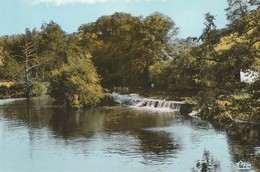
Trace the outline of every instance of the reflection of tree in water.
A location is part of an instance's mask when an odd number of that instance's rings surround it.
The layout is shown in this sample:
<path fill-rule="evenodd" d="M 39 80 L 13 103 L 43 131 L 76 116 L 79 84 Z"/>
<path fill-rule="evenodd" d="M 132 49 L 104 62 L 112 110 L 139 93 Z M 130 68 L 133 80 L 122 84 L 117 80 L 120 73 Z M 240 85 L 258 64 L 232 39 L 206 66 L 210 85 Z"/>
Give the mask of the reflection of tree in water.
<path fill-rule="evenodd" d="M 53 109 L 52 117 L 50 121 L 49 127 L 54 131 L 56 136 L 62 136 L 63 138 L 78 137 L 83 137 L 81 136 L 88 137 L 92 136 L 97 132 L 102 131 L 103 125 L 103 120 L 102 116 L 97 115 L 99 110 L 97 109 L 90 109 L 83 111 L 73 112 L 75 111 L 67 111 L 66 109 L 62 108 L 55 108 L 57 109 Z"/>
<path fill-rule="evenodd" d="M 256 151 L 256 147 L 260 147 L 260 127 L 259 125 L 247 124 L 237 123 L 239 124 L 226 125 L 225 127 L 227 132 L 229 144 L 231 148 L 231 151 L 234 157 L 234 161 L 237 162 L 240 160 L 247 161 L 251 163 L 254 169 L 260 169 L 260 152 Z"/>
<path fill-rule="evenodd" d="M 140 140 L 140 145 L 139 150 L 141 150 L 146 161 L 145 163 L 153 162 L 156 163 L 166 163 L 168 158 L 173 158 L 177 151 L 181 149 L 180 143 L 176 143 L 176 141 L 171 138 L 170 134 L 164 131 L 141 130 L 140 130 L 138 130 L 131 133 Z"/>
<path fill-rule="evenodd" d="M 58 109 L 53 109 L 52 117 L 50 121 L 49 126 L 54 132 L 56 136 L 61 136 L 65 138 L 67 138 L 71 136 L 76 135 L 74 133 L 76 129 L 77 125 L 76 124 L 75 115 L 66 111 L 65 109 L 57 108 Z"/>
<path fill-rule="evenodd" d="M 54 108 L 52 113 L 52 117 L 49 126 L 56 134 L 65 137 L 63 138 L 72 137 L 77 137 L 84 136 L 84 137 L 92 135 L 97 132 L 111 132 L 128 131 L 137 130 L 141 128 L 148 128 L 152 127 L 169 125 L 170 119 L 169 121 L 170 116 L 164 115 L 158 116 L 160 115 L 152 115 L 140 113 L 134 113 L 130 111 L 123 108 L 112 108 L 108 109 L 104 108 L 99 108 L 95 107 L 84 111 L 70 112 L 65 109 L 61 108 Z"/>
<path fill-rule="evenodd" d="M 63 138 L 84 136 L 88 135 L 97 131 L 100 131 L 102 126 L 102 117 L 97 115 L 99 110 L 98 108 L 94 109 L 91 108 L 85 111 L 76 112 L 68 111 L 63 107 L 53 106 L 50 98 L 47 97 L 43 98 L 31 98 L 29 103 L 27 100 L 21 100 L 6 104 L 1 106 L 1 111 L 3 112 L 3 116 L 8 119 L 13 119 L 16 121 L 20 121 L 24 124 L 28 126 L 33 130 L 38 128 L 47 127 L 52 131 L 54 136 Z"/>
<path fill-rule="evenodd" d="M 89 110 L 75 112 L 69 111 L 62 107 L 52 106 L 52 99 L 45 97 L 42 98 L 32 98 L 29 103 L 25 100 L 21 100 L 10 103 L 5 105 L 1 105 L 1 111 L 3 111 L 3 117 L 13 119 L 21 121 L 32 128 L 36 128 L 47 127 L 53 131 L 54 135 L 59 136 L 63 138 L 85 136 L 93 134 L 95 132 L 104 131 L 111 132 L 135 130 L 142 128 L 148 128 L 153 127 L 166 126 L 170 125 L 170 120 L 173 116 L 169 114 L 161 115 L 154 114 L 152 115 L 146 112 L 140 112 L 118 107 L 109 109 L 110 108 L 96 108 L 98 107 L 87 109 Z"/>
<path fill-rule="evenodd" d="M 117 109 L 105 110 L 106 111 L 100 113 L 106 113 L 106 117 L 105 119 L 104 126 L 107 130 L 112 131 L 127 131 L 138 130 L 143 128 L 160 127 L 165 126 L 169 126 L 171 121 L 172 116 L 168 114 L 165 115 L 161 114 L 160 115 L 154 114 L 149 114 L 149 112 L 141 111 L 135 111 L 127 109 L 119 108 L 115 108 Z"/>
<path fill-rule="evenodd" d="M 45 104 L 42 102 L 48 103 L 48 101 L 41 99 L 38 100 L 34 98 L 29 99 L 31 100 L 25 100 L 27 99 L 22 100 L 18 100 L 10 103 L 5 104 L 0 107 L 3 112 L 4 117 L 8 119 L 14 119 L 17 121 L 21 121 L 26 125 L 27 125 L 31 128 L 38 128 L 45 125 L 49 119 L 50 116 L 48 115 L 50 111 L 49 112 L 50 109 L 44 106 L 40 108 L 39 104 Z"/>
<path fill-rule="evenodd" d="M 197 160 L 196 164 L 194 168 L 192 168 L 192 172 L 215 172 L 221 170 L 219 169 L 220 165 L 220 162 L 218 160 L 214 159 L 213 155 L 207 150 L 205 148 L 202 156 L 202 159 L 201 160 Z"/>
<path fill-rule="evenodd" d="M 252 165 L 254 170 L 255 169 L 260 169 L 260 126 L 255 124 L 243 123 L 224 123 L 213 121 L 209 125 L 213 126 L 214 130 L 221 132 L 226 132 L 228 137 L 227 138 L 230 149 L 230 152 L 233 157 L 234 164 L 241 160 L 246 162 L 250 162 Z M 194 123 L 195 127 L 199 127 L 200 128 L 204 126 L 208 130 L 207 125 L 201 125 L 201 122 L 196 122 L 196 119 L 192 119 Z"/>

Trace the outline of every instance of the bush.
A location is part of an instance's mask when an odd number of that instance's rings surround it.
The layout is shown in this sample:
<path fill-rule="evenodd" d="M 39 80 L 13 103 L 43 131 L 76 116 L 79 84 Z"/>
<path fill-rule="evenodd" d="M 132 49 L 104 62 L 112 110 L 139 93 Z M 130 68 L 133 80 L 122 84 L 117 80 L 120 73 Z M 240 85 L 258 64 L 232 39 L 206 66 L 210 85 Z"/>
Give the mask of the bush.
<path fill-rule="evenodd" d="M 99 83 L 99 78 L 96 72 L 96 70 L 89 58 L 81 57 L 75 58 L 69 58 L 68 63 L 63 65 L 58 69 L 53 71 L 51 75 L 49 90 L 50 95 L 54 98 L 59 102 L 65 104 L 70 108 L 82 108 L 87 106 L 91 106 L 97 104 L 104 95 L 103 90 Z"/>
<path fill-rule="evenodd" d="M 43 83 L 37 81 L 33 81 L 32 84 L 32 89 L 30 91 L 30 96 L 35 97 L 33 96 L 38 96 L 42 95 L 43 91 Z"/>
<path fill-rule="evenodd" d="M 5 85 L 1 85 L 0 88 L 0 98 L 12 98 L 21 97 L 25 97 L 25 84 L 20 82 L 16 82 L 18 83 L 13 83 L 13 84 L 9 86 Z"/>

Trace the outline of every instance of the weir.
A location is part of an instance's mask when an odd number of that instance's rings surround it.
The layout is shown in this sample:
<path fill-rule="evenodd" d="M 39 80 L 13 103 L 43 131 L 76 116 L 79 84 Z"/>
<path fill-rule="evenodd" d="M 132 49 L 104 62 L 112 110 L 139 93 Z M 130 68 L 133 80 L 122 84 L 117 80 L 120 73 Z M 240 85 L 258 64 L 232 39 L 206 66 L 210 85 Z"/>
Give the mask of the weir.
<path fill-rule="evenodd" d="M 122 95 L 116 94 L 115 93 L 114 99 L 115 97 L 115 101 L 123 105 L 129 106 L 129 107 L 133 108 L 150 110 L 161 111 L 180 111 L 181 105 L 184 104 L 183 102 L 179 101 L 173 101 L 162 99 L 157 99 L 145 98 L 141 97 L 137 94 Z"/>

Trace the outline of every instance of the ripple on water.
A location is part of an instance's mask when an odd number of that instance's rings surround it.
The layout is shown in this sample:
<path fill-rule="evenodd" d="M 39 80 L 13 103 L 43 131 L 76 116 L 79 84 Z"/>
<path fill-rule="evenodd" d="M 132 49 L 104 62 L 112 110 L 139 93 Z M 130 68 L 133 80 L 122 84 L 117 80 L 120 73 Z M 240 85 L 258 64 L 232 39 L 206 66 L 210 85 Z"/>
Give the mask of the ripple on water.
<path fill-rule="evenodd" d="M 94 108 L 81 114 L 67 113 L 64 109 L 46 107 L 40 108 L 36 102 L 33 109 L 30 113 L 24 115 L 25 109 L 24 102 L 19 102 L 8 103 L 5 107 L 1 106 L 0 111 L 0 171 L 36 171 L 40 169 L 44 169 L 52 171 L 140 171 L 144 172 L 149 171 L 191 171 L 197 160 L 201 159 L 204 151 L 204 149 L 209 150 L 216 160 L 220 161 L 221 171 L 234 171 L 235 164 L 234 160 L 240 159 L 249 156 L 243 152 L 251 147 L 254 151 L 259 153 L 260 149 L 257 142 L 253 145 L 245 141 L 250 138 L 259 139 L 248 134 L 248 138 L 241 141 L 240 136 L 249 132 L 244 132 L 242 135 L 237 132 L 247 131 L 252 128 L 233 129 L 233 137 L 226 134 L 225 128 L 220 132 L 214 128 L 211 124 L 201 120 L 188 118 L 176 114 L 153 112 L 146 112 L 126 109 L 122 107 L 104 108 Z M 258 130 L 256 130 L 254 136 L 257 136 Z"/>

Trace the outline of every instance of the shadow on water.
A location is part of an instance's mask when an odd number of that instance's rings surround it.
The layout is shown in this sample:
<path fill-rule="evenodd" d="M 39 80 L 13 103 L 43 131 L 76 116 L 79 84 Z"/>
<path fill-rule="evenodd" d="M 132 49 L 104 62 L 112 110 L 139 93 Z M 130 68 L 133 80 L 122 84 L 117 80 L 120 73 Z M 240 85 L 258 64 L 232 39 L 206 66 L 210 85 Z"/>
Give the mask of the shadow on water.
<path fill-rule="evenodd" d="M 170 162 L 169 159 L 173 159 L 175 154 L 181 149 L 181 146 L 179 142 L 180 141 L 174 140 L 170 134 L 164 131 L 160 131 L 142 130 L 138 130 L 131 133 L 132 135 L 140 140 L 140 144 L 138 147 L 138 151 L 139 149 L 142 153 L 145 161 L 143 163 L 147 164 L 158 163 L 174 163 L 172 162 L 174 161 Z"/>
<path fill-rule="evenodd" d="M 170 134 L 164 131 L 157 131 L 143 130 L 140 130 L 132 132 L 133 135 L 139 139 L 140 139 L 141 143 L 140 151 L 141 150 L 144 152 L 149 153 L 160 154 L 166 152 L 170 152 L 176 150 L 180 148 L 180 145 L 175 143 L 174 142 L 171 138 Z"/>
<path fill-rule="evenodd" d="M 23 125 L 29 128 L 30 135 L 33 135 L 37 129 L 46 128 L 49 130 L 53 138 L 65 140 L 66 144 L 71 143 L 78 146 L 82 151 L 87 152 L 86 145 L 89 139 L 101 134 L 107 141 L 113 142 L 112 138 L 116 135 L 122 135 L 116 137 L 135 140 L 132 144 L 132 150 L 128 150 L 127 141 L 123 139 L 123 143 L 116 142 L 116 148 L 106 148 L 110 151 L 114 151 L 114 153 L 122 154 L 126 153 L 135 156 L 141 154 L 143 158 L 142 163 L 153 163 L 165 163 L 169 159 L 173 158 L 174 154 L 180 149 L 180 144 L 176 142 L 170 134 L 164 131 L 145 130 L 147 129 L 161 127 L 166 127 L 171 125 L 171 121 L 175 118 L 175 112 L 167 113 L 160 113 L 145 111 L 136 111 L 129 108 L 117 107 L 96 107 L 76 112 L 67 110 L 63 107 L 52 106 L 52 100 L 48 98 L 45 97 L 41 98 L 32 98 L 29 103 L 25 100 L 21 100 L 2 105 L 1 104 L 0 113 L 6 120 L 17 121 L 16 125 Z M 37 138 L 30 137 L 31 141 Z"/>
<path fill-rule="evenodd" d="M 234 158 L 234 161 L 237 162 L 241 160 L 250 162 L 254 168 L 254 169 L 258 169 L 260 172 L 260 127 L 259 125 L 249 124 L 235 124 L 225 125 L 226 132 L 228 136 L 228 141 L 231 146 L 230 150 Z"/>
<path fill-rule="evenodd" d="M 73 137 L 90 136 L 95 133 L 100 132 L 111 132 L 130 131 L 142 129 L 147 128 L 169 126 L 170 122 L 174 117 L 173 113 L 158 114 L 149 112 L 135 111 L 131 109 L 119 107 L 98 107 L 90 108 L 86 110 L 78 111 L 68 111 L 63 107 L 53 106 L 51 99 L 44 97 L 42 98 L 35 98 L 31 99 L 29 103 L 30 107 L 29 108 L 26 100 L 21 100 L 9 103 L 1 106 L 2 115 L 7 119 L 19 121 L 31 128 L 35 128 L 48 127 L 57 137 L 68 138 Z"/>
<path fill-rule="evenodd" d="M 260 169 L 260 127 L 255 125 L 241 124 L 234 124 L 212 123 L 206 122 L 198 119 L 194 119 L 187 117 L 181 117 L 176 113 L 161 113 L 145 111 L 138 111 L 117 106 L 115 107 L 96 107 L 81 111 L 74 112 L 68 111 L 63 107 L 52 106 L 53 99 L 45 97 L 31 99 L 28 108 L 26 100 L 20 100 L 0 105 L 0 117 L 8 121 L 15 121 L 8 124 L 10 128 L 23 125 L 33 131 L 39 129 L 43 128 L 48 130 L 53 138 L 77 145 L 82 144 L 79 151 L 89 151 L 85 144 L 90 139 L 95 138 L 99 135 L 103 136 L 100 142 L 102 147 L 105 141 L 115 145 L 105 148 L 106 151 L 113 151 L 118 154 L 131 155 L 135 157 L 141 154 L 142 158 L 141 163 L 146 164 L 155 164 L 174 163 L 174 159 L 185 149 L 185 138 L 180 138 L 184 132 L 185 137 L 190 137 L 187 143 L 193 143 L 194 148 L 204 136 L 199 134 L 212 130 L 216 133 L 225 133 L 227 138 L 230 154 L 232 158 L 233 164 L 241 160 L 250 162 L 254 169 Z M 117 140 L 121 138 L 122 142 Z"/>

